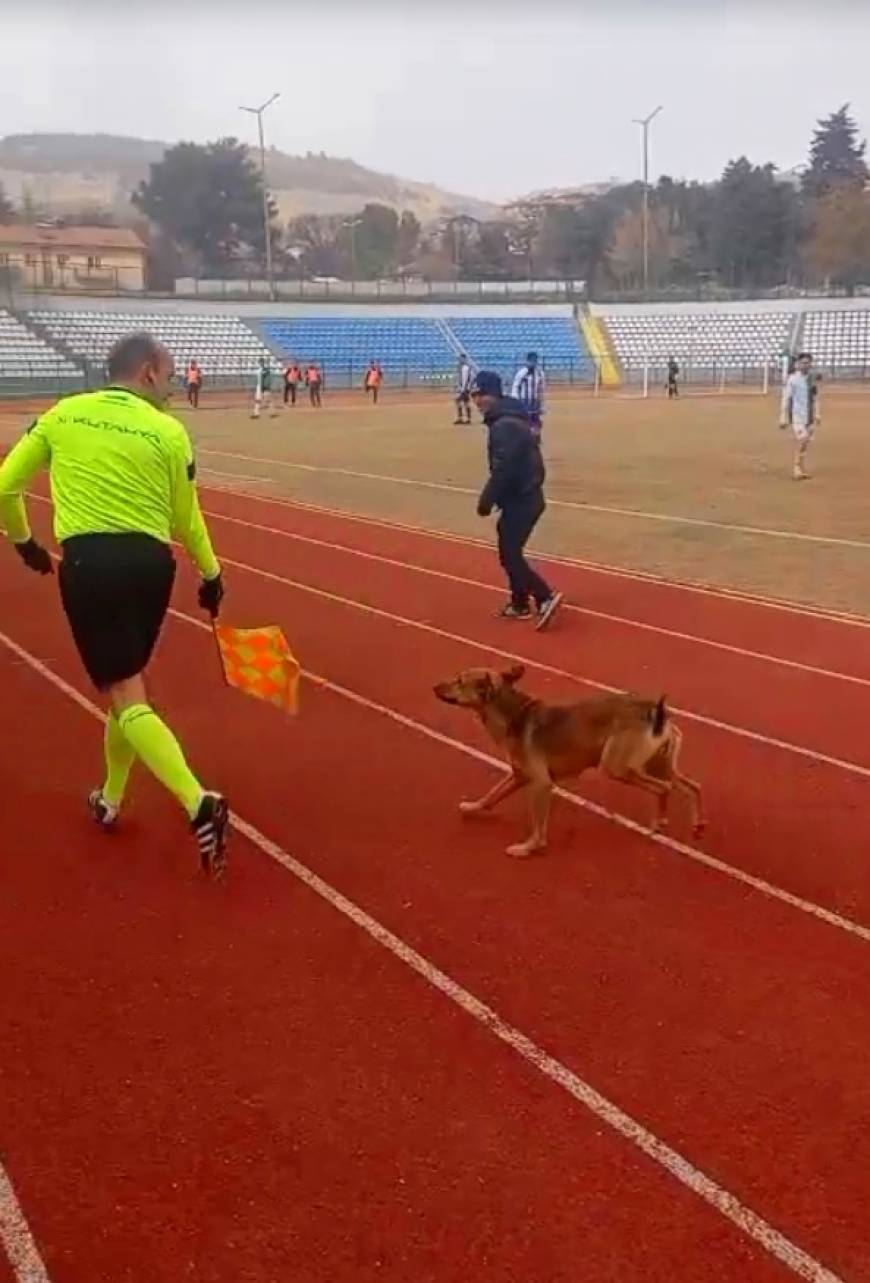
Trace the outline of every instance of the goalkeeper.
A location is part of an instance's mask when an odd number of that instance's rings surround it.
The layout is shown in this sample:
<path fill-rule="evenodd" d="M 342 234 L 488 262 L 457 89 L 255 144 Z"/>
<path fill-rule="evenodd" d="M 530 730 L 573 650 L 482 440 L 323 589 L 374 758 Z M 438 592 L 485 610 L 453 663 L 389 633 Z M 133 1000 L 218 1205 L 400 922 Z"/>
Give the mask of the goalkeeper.
<path fill-rule="evenodd" d="M 61 599 L 79 655 L 94 685 L 108 697 L 109 711 L 105 731 L 106 782 L 89 797 L 89 807 L 98 825 L 109 829 L 116 822 L 134 759 L 139 758 L 187 811 L 204 870 L 217 877 L 224 872 L 229 809 L 222 795 L 205 790 L 190 770 L 176 737 L 148 703 L 144 675 L 167 613 L 176 569 L 169 541 L 175 535 L 201 572 L 199 604 L 215 618 L 224 594 L 221 573 L 198 502 L 192 449 L 185 428 L 165 410 L 175 370 L 172 355 L 148 333 L 133 333 L 119 340 L 108 355 L 109 385 L 102 390 L 66 397 L 36 421 L 0 465 L 0 522 L 26 567 L 44 576 L 54 572 L 49 553 L 32 538 L 22 492 L 40 468 L 49 468 L 56 537 L 62 548 L 59 576 Z"/>

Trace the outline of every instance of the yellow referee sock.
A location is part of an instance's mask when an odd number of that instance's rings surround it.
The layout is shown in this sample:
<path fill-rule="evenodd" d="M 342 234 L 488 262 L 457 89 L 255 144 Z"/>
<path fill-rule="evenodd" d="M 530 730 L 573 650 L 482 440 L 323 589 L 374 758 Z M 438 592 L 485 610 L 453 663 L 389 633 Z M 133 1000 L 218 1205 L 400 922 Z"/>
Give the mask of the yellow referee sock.
<path fill-rule="evenodd" d="M 118 725 L 129 746 L 154 775 L 178 800 L 193 820 L 202 802 L 204 791 L 186 763 L 180 744 L 170 729 L 147 704 L 136 704 L 125 709 L 118 716 Z"/>
<path fill-rule="evenodd" d="M 115 712 L 111 711 L 105 724 L 104 746 L 106 769 L 106 779 L 101 791 L 104 801 L 114 807 L 119 807 L 123 800 L 131 768 L 135 759 L 135 751 L 124 735 L 119 725 Z"/>

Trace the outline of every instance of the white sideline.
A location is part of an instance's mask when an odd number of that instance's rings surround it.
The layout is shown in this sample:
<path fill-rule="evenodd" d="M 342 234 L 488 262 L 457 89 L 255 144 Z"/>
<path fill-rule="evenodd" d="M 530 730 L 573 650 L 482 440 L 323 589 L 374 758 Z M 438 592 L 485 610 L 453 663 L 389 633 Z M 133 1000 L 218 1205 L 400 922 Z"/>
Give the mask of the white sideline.
<path fill-rule="evenodd" d="M 763 527 L 752 526 L 677 515 L 622 508 L 554 498 L 547 498 L 548 506 L 668 523 L 709 528 L 744 534 L 819 544 L 870 550 L 870 542 Z M 197 453 L 237 459 L 244 462 L 283 467 L 313 473 L 320 473 L 466 495 L 478 495 L 477 490 L 448 483 L 335 468 L 200 447 Z"/>
<path fill-rule="evenodd" d="M 870 678 L 865 678 L 722 642 L 701 636 L 566 602 L 563 609 L 569 612 L 688 642 L 759 661 L 861 686 L 870 687 Z M 369 552 L 350 545 L 337 543 L 258 523 L 208 509 L 203 509 L 204 515 L 213 520 L 223 521 L 263 533 L 338 552 L 402 570 L 496 593 L 503 593 L 503 589 L 497 585 L 414 563 Z"/>
<path fill-rule="evenodd" d="M 232 824 L 239 833 L 294 876 L 533 1067 L 645 1155 L 800 1278 L 816 1283 L 845 1283 L 841 1279 L 714 1180 L 594 1088 L 425 957 L 248 822 L 233 813 Z M 0 631 L 0 643 L 99 721 L 104 720 L 99 708 L 30 653 Z M 18 1283 L 48 1283 L 44 1275 L 18 1275 Z"/>
<path fill-rule="evenodd" d="M 24 1215 L 9 1177 L 4 1167 L 0 1162 L 0 1240 L 17 1283 L 50 1283 L 49 1276 Z"/>

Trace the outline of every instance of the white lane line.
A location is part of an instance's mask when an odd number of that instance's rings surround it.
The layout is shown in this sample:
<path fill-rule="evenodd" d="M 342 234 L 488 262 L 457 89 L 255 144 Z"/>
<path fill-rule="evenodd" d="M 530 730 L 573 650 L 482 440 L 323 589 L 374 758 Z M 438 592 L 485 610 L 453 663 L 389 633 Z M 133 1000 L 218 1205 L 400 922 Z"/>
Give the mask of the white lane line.
<path fill-rule="evenodd" d="M 383 609 L 222 555 L 222 564 L 363 613 L 424 632 L 545 673 L 609 693 L 622 693 L 622 689 L 546 663 L 538 659 L 511 651 L 441 628 L 429 623 L 393 613 Z M 691 721 L 816 762 L 831 766 L 864 778 L 870 778 L 870 768 L 850 760 L 837 757 L 675 705 L 671 705 L 672 712 Z M 32 496 L 49 503 L 43 496 Z"/>
<path fill-rule="evenodd" d="M 263 484 L 274 484 L 274 479 L 269 477 L 245 475 L 208 468 L 198 468 L 198 475 L 228 478 L 232 480 L 240 480 L 252 483 Z M 215 487 L 222 491 L 224 487 Z"/>
<path fill-rule="evenodd" d="M 232 819 L 233 827 L 251 843 L 301 881 L 307 887 L 529 1064 L 645 1155 L 798 1277 L 814 1283 L 845 1283 L 840 1278 L 726 1189 L 548 1052 L 390 930 L 256 828 L 234 813 Z M 98 708 L 39 660 L 0 632 L 0 641 L 58 689 L 102 722 L 104 717 Z M 44 1283 L 38 1274 L 31 1280 L 23 1276 L 18 1283 Z"/>
<path fill-rule="evenodd" d="M 534 556 L 540 561 L 568 567 L 607 578 L 619 578 L 669 590 L 707 597 L 731 603 L 753 606 L 842 625 L 870 629 L 870 616 L 818 606 L 784 598 L 770 597 L 734 588 L 687 580 L 672 579 L 655 573 L 586 560 L 555 553 L 536 550 Z M 219 486 L 206 486 L 202 489 L 212 489 L 214 493 L 331 517 L 344 521 L 407 533 L 422 539 L 442 541 L 492 551 L 492 542 L 470 536 L 395 521 L 343 509 L 324 506 L 300 500 Z M 44 502 L 49 502 L 47 497 L 29 491 L 28 497 Z M 240 474 L 227 473 L 223 474 L 241 479 Z"/>
<path fill-rule="evenodd" d="M 796 670 L 809 674 L 869 687 L 870 679 L 800 662 L 629 618 L 611 613 L 566 603 L 564 609 L 570 612 L 675 639 L 705 646 L 742 657 Z M 211 519 L 223 521 L 267 534 L 346 554 L 376 563 L 447 581 L 496 593 L 504 593 L 499 586 L 456 574 L 366 551 L 353 546 L 315 538 L 284 529 L 265 525 L 204 508 L 205 515 Z"/>
<path fill-rule="evenodd" d="M 619 578 L 670 590 L 819 619 L 824 621 L 870 628 L 870 616 L 818 606 L 785 598 L 765 596 L 736 588 L 702 583 L 698 581 L 673 579 L 656 573 L 607 564 L 536 549 L 534 555 L 538 561 L 564 566 L 609 578 Z M 330 517 L 349 523 L 357 523 L 410 534 L 426 541 L 430 539 L 482 549 L 492 553 L 493 543 L 480 538 L 382 518 L 345 509 L 329 507 L 298 499 L 275 495 L 268 496 L 243 490 L 232 490 L 222 487 L 220 493 L 244 499 Z"/>
<path fill-rule="evenodd" d="M 16 1283 L 50 1283 L 50 1279 L 9 1177 L 4 1167 L 0 1163 L 0 1240 L 12 1270 Z"/>
<path fill-rule="evenodd" d="M 630 818 L 559 786 L 554 792 L 570 804 L 615 824 L 695 863 L 716 872 L 870 944 L 870 928 L 754 875 L 663 833 L 655 833 Z M 355 704 L 490 766 L 505 771 L 504 761 L 434 729 L 425 724 L 311 671 L 303 668 L 300 675 L 316 686 L 326 689 Z M 175 608 L 170 608 L 169 615 L 210 634 L 210 625 Z M 39 664 L 0 633 L 0 639 L 24 658 L 24 663 Z M 75 699 L 90 712 L 93 707 L 85 697 L 76 694 Z M 46 667 L 44 675 L 52 677 L 52 670 Z"/>
<path fill-rule="evenodd" d="M 667 523 L 708 528 L 750 535 L 772 537 L 777 539 L 870 550 L 870 542 L 837 537 L 717 521 L 713 520 L 594 504 L 548 497 L 548 506 Z M 478 495 L 477 490 L 448 483 L 322 466 L 201 447 L 197 453 L 214 455 L 319 474 L 333 475 L 465 495 Z"/>
<path fill-rule="evenodd" d="M 731 879 L 865 942 L 870 944 L 870 928 L 793 893 L 663 833 L 653 833 L 648 827 L 560 786 L 554 791 L 565 801 L 706 868 Z M 505 764 L 503 760 L 433 728 L 411 717 L 311 671 L 302 668 L 302 676 L 317 687 L 325 689 L 352 703 L 480 762 L 504 772 Z M 210 626 L 201 620 L 171 607 L 169 613 L 176 618 L 210 634 Z"/>
<path fill-rule="evenodd" d="M 414 619 L 393 613 L 374 606 L 222 555 L 222 564 L 360 612 L 417 630 L 539 671 L 609 693 L 621 693 L 621 688 L 597 681 L 546 663 L 536 658 L 511 651 Z M 870 768 L 847 759 L 840 758 L 678 706 L 673 704 L 672 711 L 679 716 L 741 738 L 775 748 L 814 762 L 825 764 L 864 778 L 870 778 Z"/>

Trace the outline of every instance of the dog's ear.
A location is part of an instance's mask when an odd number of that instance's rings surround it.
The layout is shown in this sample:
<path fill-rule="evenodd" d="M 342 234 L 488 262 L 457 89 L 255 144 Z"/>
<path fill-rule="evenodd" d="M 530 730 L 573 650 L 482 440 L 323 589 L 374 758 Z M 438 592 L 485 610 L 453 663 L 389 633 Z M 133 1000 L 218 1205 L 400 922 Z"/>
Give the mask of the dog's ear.
<path fill-rule="evenodd" d="M 509 669 L 502 671 L 501 675 L 503 682 L 509 685 L 513 685 L 519 682 L 524 676 L 526 672 L 525 666 L 521 664 L 517 664 Z"/>

